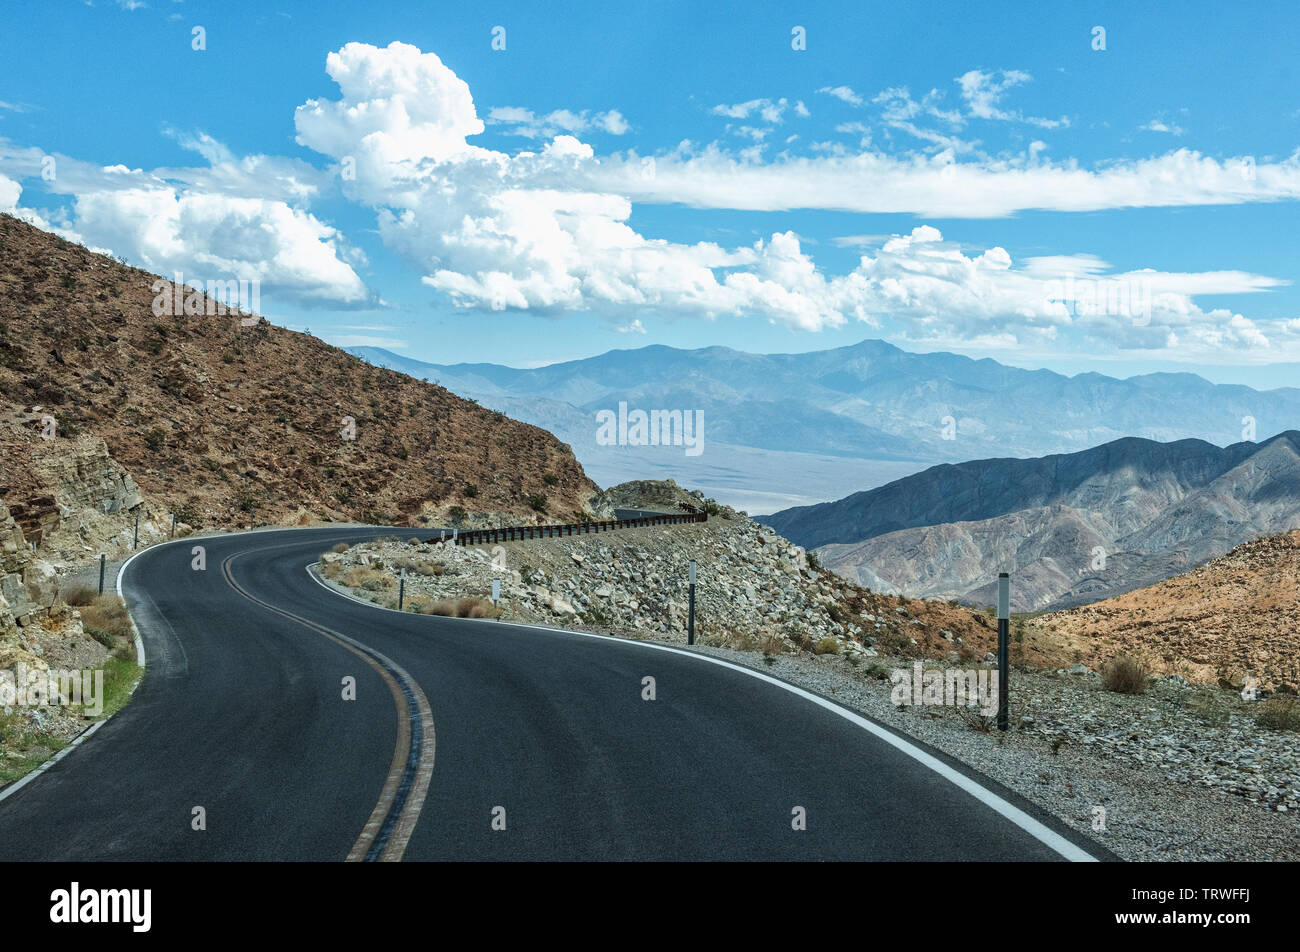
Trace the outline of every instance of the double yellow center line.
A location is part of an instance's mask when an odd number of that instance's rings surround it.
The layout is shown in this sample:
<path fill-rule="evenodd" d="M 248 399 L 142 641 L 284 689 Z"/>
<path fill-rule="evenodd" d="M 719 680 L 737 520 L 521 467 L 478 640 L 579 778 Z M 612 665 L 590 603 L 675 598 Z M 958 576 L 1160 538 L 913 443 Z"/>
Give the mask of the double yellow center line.
<path fill-rule="evenodd" d="M 417 682 L 402 668 L 386 656 L 346 635 L 269 603 L 252 594 L 234 579 L 230 565 L 248 552 L 227 557 L 222 563 L 222 574 L 228 585 L 240 595 L 267 610 L 297 623 L 327 638 L 361 658 L 381 676 L 390 689 L 398 715 L 396 746 L 389 773 L 376 806 L 347 858 L 348 862 L 396 862 L 402 859 L 422 809 L 431 780 L 435 751 L 435 730 L 430 705 Z M 273 549 L 301 546 L 301 542 L 269 547 Z"/>

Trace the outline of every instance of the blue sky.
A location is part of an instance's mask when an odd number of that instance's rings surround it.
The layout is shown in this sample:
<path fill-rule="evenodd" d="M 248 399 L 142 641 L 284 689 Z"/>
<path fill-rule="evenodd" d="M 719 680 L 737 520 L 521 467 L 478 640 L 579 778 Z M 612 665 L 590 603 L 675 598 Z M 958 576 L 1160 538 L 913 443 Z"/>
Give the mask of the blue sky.
<path fill-rule="evenodd" d="M 687 347 L 720 344 L 760 352 L 816 350 L 880 336 L 910 350 L 948 350 L 1071 373 L 1190 369 L 1216 380 L 1273 386 L 1291 383 L 1300 353 L 1300 158 L 1300 16 L 1293 4 L 1256 4 L 1249 17 L 1212 3 L 1180 4 L 1177 14 L 1120 3 L 1048 10 L 1042 4 L 814 4 L 793 13 L 744 4 L 566 4 L 563 12 L 532 3 L 343 5 L 99 0 L 7 5 L 0 40 L 0 206 L 156 272 L 198 279 L 257 278 L 268 317 L 343 345 L 373 343 L 420 359 L 533 365 L 653 343 Z M 794 27 L 803 27 L 806 49 L 792 49 Z M 493 49 L 494 27 L 504 27 L 504 49 Z"/>

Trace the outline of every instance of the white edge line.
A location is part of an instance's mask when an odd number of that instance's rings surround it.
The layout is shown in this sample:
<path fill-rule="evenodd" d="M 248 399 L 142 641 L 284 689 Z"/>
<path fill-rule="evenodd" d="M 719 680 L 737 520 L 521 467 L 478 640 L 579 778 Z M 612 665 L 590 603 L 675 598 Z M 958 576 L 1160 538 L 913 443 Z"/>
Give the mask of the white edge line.
<path fill-rule="evenodd" d="M 558 632 L 667 652 L 729 668 L 791 692 L 842 717 L 879 738 L 955 785 L 1071 862 L 1098 862 L 1097 858 L 1002 797 L 913 744 L 861 715 L 804 689 L 751 668 L 708 655 L 688 651 L 672 646 L 581 631 L 494 619 L 457 619 L 464 621 L 479 621 L 554 633 Z M 309 565 L 306 570 L 310 577 L 328 591 L 374 609 L 398 612 L 335 589 L 316 576 Z M 403 611 L 398 614 L 409 615 L 413 613 Z"/>
<path fill-rule="evenodd" d="M 97 721 L 79 735 L 67 746 L 19 780 L 6 787 L 0 794 L 0 802 L 16 793 L 70 753 L 85 740 L 91 736 L 110 720 L 112 716 Z"/>
<path fill-rule="evenodd" d="M 116 714 L 95 721 L 92 725 L 82 732 L 67 746 L 25 776 L 0 790 L 0 802 L 19 791 L 69 754 L 84 741 L 93 735 Z M 137 656 L 137 664 L 143 669 L 146 664 L 145 650 L 140 632 L 128 610 L 128 618 L 132 625 Z M 145 549 L 136 551 L 120 567 L 115 580 L 115 590 L 118 597 L 122 597 L 122 583 L 124 572 L 131 561 L 155 546 L 150 546 Z M 182 540 L 167 540 L 169 542 Z"/>
<path fill-rule="evenodd" d="M 132 624 L 137 655 L 137 664 L 143 669 L 146 665 L 146 656 L 142 636 L 128 609 L 128 617 Z M 115 582 L 115 590 L 119 598 L 125 599 L 122 593 L 122 583 L 127 566 L 137 557 L 153 547 L 147 547 L 143 550 L 139 550 L 126 559 L 119 568 Z"/>
<path fill-rule="evenodd" d="M 23 777 L 0 790 L 0 802 L 16 793 L 70 753 L 85 740 L 91 736 L 117 714 L 96 721 L 79 735 L 65 748 Z M 164 546 L 206 537 L 196 536 L 187 536 L 180 538 L 160 541 L 135 552 L 122 563 L 117 574 L 114 585 L 117 596 L 122 598 L 122 583 L 127 567 L 134 559 L 148 551 Z M 137 664 L 142 668 L 146 667 L 146 655 L 140 630 L 128 610 L 128 618 L 132 624 L 137 655 Z M 221 535 L 233 535 L 236 533 L 222 533 Z M 311 528 L 333 528 L 324 526 Z"/>

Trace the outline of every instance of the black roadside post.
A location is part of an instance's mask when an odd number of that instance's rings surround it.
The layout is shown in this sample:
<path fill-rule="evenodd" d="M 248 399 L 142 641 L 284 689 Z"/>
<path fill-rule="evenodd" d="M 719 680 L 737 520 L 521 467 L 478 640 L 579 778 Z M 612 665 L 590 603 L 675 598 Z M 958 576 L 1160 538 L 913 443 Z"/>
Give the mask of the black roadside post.
<path fill-rule="evenodd" d="M 138 508 L 135 513 L 135 522 L 133 542 L 133 550 L 138 547 L 138 534 L 140 513 Z"/>
<path fill-rule="evenodd" d="M 688 620 L 688 645 L 694 645 L 695 605 L 696 561 L 692 558 L 689 563 L 689 597 Z"/>
<path fill-rule="evenodd" d="M 100 559 L 98 593 L 102 596 L 104 592 L 105 570 L 106 557 L 105 554 L 101 554 Z"/>
<path fill-rule="evenodd" d="M 998 649 L 999 689 L 997 724 L 999 730 L 1006 731 L 1009 727 L 1009 573 L 1001 572 L 998 579 Z"/>
<path fill-rule="evenodd" d="M 403 566 L 400 571 L 399 589 L 398 610 L 402 612 L 404 604 L 404 591 L 406 570 Z"/>

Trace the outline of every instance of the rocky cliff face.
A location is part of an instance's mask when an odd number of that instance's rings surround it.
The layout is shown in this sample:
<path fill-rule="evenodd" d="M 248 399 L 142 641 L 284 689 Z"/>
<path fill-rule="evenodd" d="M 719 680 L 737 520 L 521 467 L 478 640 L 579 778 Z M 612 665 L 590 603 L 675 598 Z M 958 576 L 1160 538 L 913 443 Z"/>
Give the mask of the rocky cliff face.
<path fill-rule="evenodd" d="M 34 555 L 21 529 L 7 508 L 0 502 L 0 666 L 7 667 L 11 662 L 4 657 L 9 652 L 21 652 L 23 644 L 32 641 L 31 637 L 23 637 L 22 629 L 48 625 L 52 619 L 61 626 L 63 611 L 55 607 L 59 591 L 57 575 L 53 566 Z"/>
<path fill-rule="evenodd" d="M 0 495 L 26 539 L 44 556 L 66 563 L 103 551 L 113 556 L 130 547 L 137 509 L 145 517 L 141 538 L 147 540 L 158 530 L 146 520 L 145 499 L 132 477 L 110 454 L 103 440 L 87 435 L 48 442 L 12 425 L 0 426 L 8 453 L 0 464 Z M 152 511 L 159 516 L 163 510 L 155 504 Z"/>
<path fill-rule="evenodd" d="M 957 598 L 979 604 L 991 604 L 998 571 L 1013 573 L 1013 606 L 1018 612 L 1081 603 L 1150 584 L 1229 550 L 1234 544 L 1300 526 L 1300 433 L 1289 431 L 1263 443 L 1241 443 L 1221 449 L 1195 440 L 1167 445 L 1129 438 L 1083 453 L 1029 460 L 986 460 L 940 467 L 834 503 L 788 511 L 763 520 L 804 543 L 866 534 L 855 542 L 824 543 L 816 550 L 830 568 L 864 585 L 917 597 Z"/>

